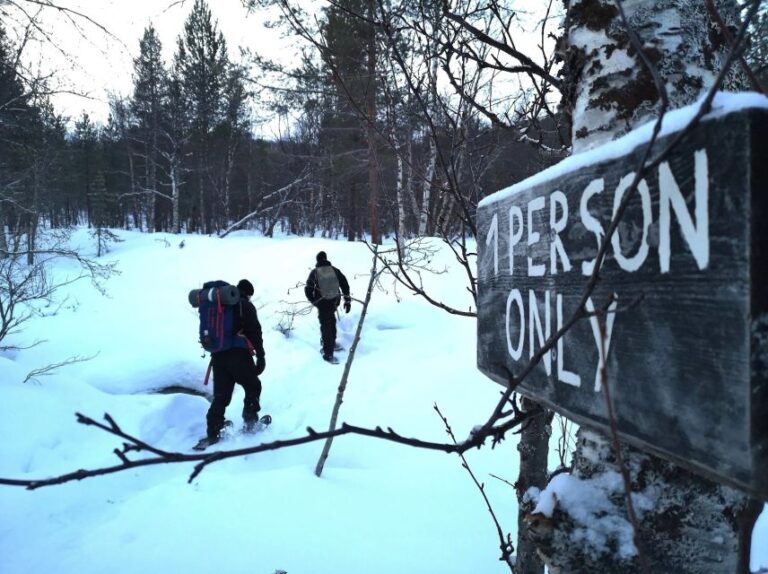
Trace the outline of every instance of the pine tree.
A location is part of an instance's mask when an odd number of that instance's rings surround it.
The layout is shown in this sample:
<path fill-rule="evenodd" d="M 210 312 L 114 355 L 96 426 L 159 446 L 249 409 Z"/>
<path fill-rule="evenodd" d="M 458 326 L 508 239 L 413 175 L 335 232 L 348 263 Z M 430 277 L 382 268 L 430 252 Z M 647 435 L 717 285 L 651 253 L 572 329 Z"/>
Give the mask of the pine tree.
<path fill-rule="evenodd" d="M 73 162 L 75 187 L 78 203 L 86 206 L 86 216 L 89 227 L 93 225 L 93 216 L 91 202 L 91 188 L 95 175 L 99 168 L 98 145 L 98 133 L 88 114 L 84 112 L 75 124 L 75 130 L 72 144 L 74 156 Z"/>
<path fill-rule="evenodd" d="M 228 226 L 232 221 L 232 187 L 237 155 L 243 141 L 247 135 L 249 94 L 245 87 L 244 81 L 245 71 L 241 66 L 230 65 L 227 73 L 223 105 L 223 118 L 219 131 L 222 142 L 223 160 L 221 191 L 221 196 L 220 200 L 223 208 L 221 227 Z M 243 198 L 246 204 L 248 198 Z"/>
<path fill-rule="evenodd" d="M 10 231 L 11 214 L 6 207 L 7 201 L 14 192 L 14 182 L 18 181 L 24 166 L 24 158 L 19 146 L 15 144 L 19 136 L 19 131 L 24 125 L 29 113 L 28 96 L 14 61 L 12 47 L 0 22 L 0 259 L 8 252 L 8 244 L 6 234 L 6 222 Z"/>
<path fill-rule="evenodd" d="M 183 96 L 187 104 L 191 120 L 192 146 L 195 153 L 195 169 L 197 170 L 198 214 L 199 229 L 207 233 L 212 231 L 213 215 L 210 210 L 215 207 L 213 192 L 210 188 L 210 153 L 212 142 L 212 132 L 224 117 L 224 90 L 226 83 L 228 64 L 227 47 L 223 36 L 212 19 L 211 12 L 205 0 L 196 0 L 192 10 L 184 25 L 184 34 L 178 38 L 177 52 L 175 56 L 175 65 L 181 84 Z"/>
<path fill-rule="evenodd" d="M 348 240 L 352 241 L 362 236 L 365 180 L 362 176 L 367 165 L 366 159 L 371 159 L 367 147 L 364 119 L 370 78 L 367 63 L 367 52 L 368 24 L 358 16 L 364 14 L 364 0 L 345 0 L 326 9 L 321 32 L 326 48 L 322 53 L 327 75 L 333 80 L 334 99 L 326 110 L 323 125 L 323 142 L 335 157 L 329 170 L 330 184 L 342 208 Z"/>
<path fill-rule="evenodd" d="M 137 129 L 137 138 L 142 149 L 143 177 L 147 208 L 148 228 L 157 231 L 161 230 L 160 213 L 157 204 L 159 183 L 157 173 L 160 156 L 159 149 L 163 102 L 165 97 L 164 90 L 167 85 L 167 73 L 162 60 L 162 45 L 152 24 L 145 29 L 139 44 L 139 55 L 134 61 L 134 85 L 131 112 L 135 118 Z"/>

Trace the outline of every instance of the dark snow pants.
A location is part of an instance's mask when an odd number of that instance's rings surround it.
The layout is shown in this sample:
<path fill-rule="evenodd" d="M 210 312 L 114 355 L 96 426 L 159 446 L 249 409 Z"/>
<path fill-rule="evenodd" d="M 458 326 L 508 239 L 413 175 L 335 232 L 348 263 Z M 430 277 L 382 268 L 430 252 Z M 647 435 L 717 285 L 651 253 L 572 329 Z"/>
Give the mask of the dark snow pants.
<path fill-rule="evenodd" d="M 339 298 L 332 300 L 321 300 L 317 302 L 318 316 L 320 324 L 321 336 L 323 351 L 324 356 L 333 354 L 334 350 L 337 332 L 336 327 L 336 319 L 335 312 L 339 304 Z"/>
<path fill-rule="evenodd" d="M 258 415 L 260 408 L 261 383 L 256 373 L 256 368 L 253 358 L 246 349 L 236 348 L 212 354 L 213 386 L 213 400 L 207 415 L 207 434 L 209 438 L 218 437 L 225 423 L 225 411 L 231 400 L 235 383 L 240 384 L 245 392 L 245 396 L 242 416 L 245 424 L 254 423 L 258 420 Z"/>

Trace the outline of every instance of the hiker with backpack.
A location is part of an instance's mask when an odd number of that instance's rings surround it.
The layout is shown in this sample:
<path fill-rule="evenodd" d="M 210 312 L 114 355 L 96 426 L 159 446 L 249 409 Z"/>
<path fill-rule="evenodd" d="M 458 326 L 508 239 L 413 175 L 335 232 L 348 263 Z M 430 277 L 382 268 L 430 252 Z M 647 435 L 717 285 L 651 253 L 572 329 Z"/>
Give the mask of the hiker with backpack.
<path fill-rule="evenodd" d="M 261 328 L 254 305 L 249 301 L 255 289 L 249 280 L 243 279 L 238 283 L 236 288 L 222 281 L 206 283 L 202 290 L 194 290 L 190 295 L 190 302 L 200 310 L 200 341 L 204 349 L 211 353 L 211 366 L 213 373 L 213 399 L 207 414 L 207 437 L 196 446 L 201 449 L 219 441 L 225 424 L 225 411 L 231 400 L 235 384 L 240 384 L 245 392 L 242 416 L 246 433 L 253 431 L 259 422 L 260 398 L 262 387 L 259 377 L 265 369 L 265 356 Z"/>
<path fill-rule="evenodd" d="M 304 289 L 306 297 L 318 310 L 322 342 L 323 359 L 329 362 L 336 362 L 333 354 L 336 346 L 336 321 L 335 312 L 340 304 L 342 294 L 344 298 L 344 309 L 347 314 L 350 310 L 351 302 L 349 284 L 343 273 L 331 264 L 323 250 L 316 255 L 316 265 L 309 275 Z"/>

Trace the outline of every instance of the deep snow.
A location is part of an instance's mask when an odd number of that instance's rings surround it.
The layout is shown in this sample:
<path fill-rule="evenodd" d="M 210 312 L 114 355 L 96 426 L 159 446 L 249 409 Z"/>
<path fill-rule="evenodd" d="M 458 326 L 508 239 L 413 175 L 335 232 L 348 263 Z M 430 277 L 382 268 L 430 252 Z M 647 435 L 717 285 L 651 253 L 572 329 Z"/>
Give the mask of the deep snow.
<path fill-rule="evenodd" d="M 3 574 L 180 572 L 287 573 L 499 573 L 508 571 L 500 561 L 496 530 L 479 494 L 457 457 L 362 437 L 337 437 L 321 479 L 313 475 L 322 442 L 215 463 L 188 485 L 192 464 L 166 464 L 32 491 L 0 486 L 0 570 Z M 106 282 L 107 297 L 82 280 L 59 292 L 64 305 L 51 316 L 35 318 L 8 344 L 47 340 L 32 349 L 0 354 L 0 434 L 0 478 L 43 478 L 78 469 L 115 465 L 119 439 L 75 422 L 75 411 L 97 418 L 109 412 L 125 431 L 164 449 L 187 452 L 204 430 L 205 398 L 183 394 L 163 395 L 152 391 L 171 384 L 202 390 L 206 361 L 197 342 L 197 313 L 187 304 L 187 292 L 209 279 L 250 279 L 256 288 L 255 301 L 264 332 L 268 366 L 263 376 L 262 410 L 274 416 L 273 426 L 257 437 L 235 437 L 219 446 L 223 449 L 304 435 L 307 425 L 321 431 L 327 427 L 347 352 L 339 353 L 340 365 L 329 365 L 320 360 L 318 323 L 314 312 L 296 316 L 289 338 L 277 331 L 285 310 L 306 308 L 301 287 L 320 249 L 348 276 L 355 298 L 363 299 L 372 260 L 365 244 L 306 238 L 268 239 L 243 232 L 226 238 L 118 232 L 125 242 L 114 245 L 105 260 L 117 260 L 120 273 Z M 433 406 L 436 402 L 460 439 L 488 418 L 501 389 L 475 369 L 475 321 L 442 312 L 385 281 L 373 296 L 339 419 L 365 427 L 389 426 L 401 434 L 440 442 L 449 440 Z M 516 440 L 512 436 L 499 447 L 470 452 L 467 459 L 485 486 L 504 529 L 515 537 L 517 508 L 513 489 L 489 473 L 514 481 L 517 473 Z M 448 274 L 426 278 L 436 297 L 466 309 L 473 304 L 464 287 L 465 278 L 445 249 L 431 263 L 450 266 Z M 753 539 L 753 569 L 768 565 L 768 517 L 764 512 Z M 33 382 L 21 383 L 30 370 L 77 355 L 95 357 Z M 341 316 L 339 342 L 349 348 L 361 307 L 354 302 L 351 314 Z M 227 413 L 238 427 L 243 394 L 238 387 Z M 81 230 L 74 239 L 92 255 L 93 241 Z M 58 276 L 73 272 L 69 263 L 56 267 Z"/>

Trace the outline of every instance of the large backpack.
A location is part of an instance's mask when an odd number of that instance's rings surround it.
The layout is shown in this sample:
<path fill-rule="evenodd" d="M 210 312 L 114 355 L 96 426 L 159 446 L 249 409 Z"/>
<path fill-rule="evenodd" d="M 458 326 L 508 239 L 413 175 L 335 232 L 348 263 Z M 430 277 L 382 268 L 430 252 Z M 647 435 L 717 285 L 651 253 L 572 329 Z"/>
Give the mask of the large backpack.
<path fill-rule="evenodd" d="M 199 314 L 199 340 L 204 350 L 212 353 L 226 350 L 235 347 L 248 348 L 246 340 L 235 333 L 236 314 L 240 306 L 240 296 L 238 288 L 222 281 L 205 282 L 202 289 L 192 290 L 189 294 L 189 301 L 192 306 L 198 308 Z"/>
<path fill-rule="evenodd" d="M 334 267 L 330 265 L 325 265 L 316 268 L 317 287 L 321 295 L 321 299 L 331 300 L 336 299 L 339 295 L 339 290 L 340 290 L 338 278 Z"/>

